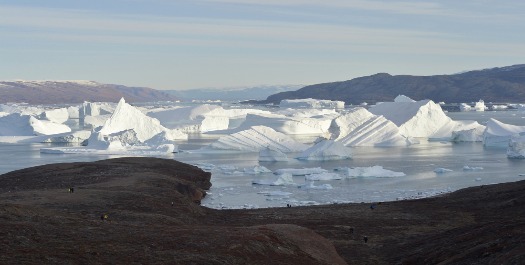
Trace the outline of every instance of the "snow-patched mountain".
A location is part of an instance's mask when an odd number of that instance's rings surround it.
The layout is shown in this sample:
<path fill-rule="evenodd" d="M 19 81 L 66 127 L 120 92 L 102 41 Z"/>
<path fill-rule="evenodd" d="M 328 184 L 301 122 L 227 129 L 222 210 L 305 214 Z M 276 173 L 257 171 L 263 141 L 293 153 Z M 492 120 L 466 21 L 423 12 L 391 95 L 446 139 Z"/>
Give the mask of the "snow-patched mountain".
<path fill-rule="evenodd" d="M 165 92 L 149 88 L 141 87 L 129 87 L 121 85 L 109 84 L 105 84 L 92 81 L 76 80 L 52 81 L 0 81 L 0 103 L 15 102 L 23 102 L 33 104 L 52 104 L 75 103 L 81 103 L 85 101 L 98 102 L 117 102 L 120 98 L 124 97 L 130 102 L 144 102 L 161 101 L 176 100 L 176 97 Z"/>

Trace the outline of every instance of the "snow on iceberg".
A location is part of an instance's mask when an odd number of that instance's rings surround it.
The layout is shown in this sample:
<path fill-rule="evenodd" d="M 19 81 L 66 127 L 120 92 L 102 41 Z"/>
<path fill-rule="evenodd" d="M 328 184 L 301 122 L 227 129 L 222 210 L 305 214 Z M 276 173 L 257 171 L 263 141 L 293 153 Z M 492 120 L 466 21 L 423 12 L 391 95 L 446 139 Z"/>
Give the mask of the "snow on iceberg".
<path fill-rule="evenodd" d="M 283 133 L 277 132 L 271 128 L 264 126 L 253 126 L 252 128 L 219 138 L 217 141 L 200 150 L 233 150 L 238 151 L 259 152 L 264 149 L 269 148 L 273 150 L 277 150 L 283 152 L 298 152 L 306 150 L 307 146 L 294 140 Z"/>
<path fill-rule="evenodd" d="M 138 109 L 126 103 L 123 97 L 118 104 L 110 118 L 106 121 L 104 125 L 98 132 L 104 135 L 108 135 L 119 132 L 132 129 L 136 132 L 138 140 L 143 142 L 162 132 L 170 131 L 168 136 L 173 137 L 171 140 L 182 139 L 187 139 L 187 135 L 177 130 L 171 130 L 162 126 L 158 120 L 147 116 Z"/>
<path fill-rule="evenodd" d="M 46 120 L 51 121 L 55 123 L 61 124 L 65 122 L 69 119 L 69 113 L 67 108 L 60 108 L 58 109 L 46 110 L 39 115 L 38 118 L 42 120 Z"/>
<path fill-rule="evenodd" d="M 289 99 L 281 100 L 279 106 L 281 108 L 329 108 L 344 109 L 344 105 L 345 105 L 344 101 L 339 101 L 323 100 L 308 98 L 306 99 Z"/>
<path fill-rule="evenodd" d="M 380 178 L 397 177 L 401 177 L 407 175 L 402 172 L 397 172 L 385 169 L 381 166 L 376 165 L 371 167 L 357 167 L 347 168 L 349 167 L 338 168 L 337 171 L 341 172 L 346 176 L 350 178 L 361 177 L 376 177 Z"/>
<path fill-rule="evenodd" d="M 495 119 L 491 118 L 486 124 L 486 128 L 483 134 L 483 142 L 485 146 L 492 147 L 508 147 L 511 136 L 525 132 L 525 126 L 517 126 L 503 123 Z"/>
<path fill-rule="evenodd" d="M 351 149 L 343 145 L 342 143 L 331 140 L 324 140 L 307 149 L 297 156 L 296 159 L 303 160 L 312 160 L 319 161 L 332 160 L 336 160 L 351 159 Z"/>
<path fill-rule="evenodd" d="M 346 146 L 405 146 L 413 142 L 401 135 L 398 127 L 392 122 L 380 115 L 375 115 L 360 106 L 351 110 L 347 113 L 333 120 L 330 130 L 332 133 L 332 138 L 337 142 L 339 142 Z"/>
<path fill-rule="evenodd" d="M 481 112 L 486 110 L 488 108 L 485 105 L 483 100 L 479 100 L 479 101 L 475 103 L 474 110 L 479 112 L 480 110 Z"/>
<path fill-rule="evenodd" d="M 482 141 L 485 126 L 480 124 L 476 121 L 467 120 L 463 120 L 459 121 L 449 120 L 439 129 L 430 136 L 429 139 L 434 140 L 446 141 L 461 142 L 478 142 Z"/>
<path fill-rule="evenodd" d="M 289 160 L 286 154 L 282 152 L 279 150 L 274 150 L 268 147 L 259 151 L 259 157 L 258 161 L 265 162 L 284 162 Z"/>
<path fill-rule="evenodd" d="M 430 137 L 437 131 L 451 121 L 451 120 L 443 111 L 439 105 L 430 100 L 420 100 L 422 101 L 410 102 L 384 102 L 376 105 L 370 108 L 370 112 L 376 115 L 382 115 L 389 120 L 398 126 L 401 134 L 406 137 Z"/>

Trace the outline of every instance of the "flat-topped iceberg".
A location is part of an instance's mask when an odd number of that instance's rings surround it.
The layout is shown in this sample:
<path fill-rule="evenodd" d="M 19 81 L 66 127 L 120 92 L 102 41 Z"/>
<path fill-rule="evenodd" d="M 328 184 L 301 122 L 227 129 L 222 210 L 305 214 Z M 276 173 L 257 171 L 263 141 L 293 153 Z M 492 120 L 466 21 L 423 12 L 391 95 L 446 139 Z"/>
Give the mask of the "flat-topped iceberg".
<path fill-rule="evenodd" d="M 0 117 L 0 136 L 25 136 L 48 135 L 58 134 L 71 132 L 71 128 L 63 124 L 56 123 L 51 121 L 41 120 L 29 115 L 25 115 L 18 113 L 14 113 Z"/>
<path fill-rule="evenodd" d="M 318 161 L 333 160 L 340 160 L 347 159 L 351 158 L 351 149 L 343 145 L 342 143 L 331 140 L 322 140 L 322 141 L 307 149 L 297 156 L 296 159 L 303 160 L 314 160 Z"/>
<path fill-rule="evenodd" d="M 304 144 L 297 142 L 287 135 L 276 131 L 271 128 L 264 126 L 253 126 L 252 128 L 232 134 L 233 135 L 224 136 L 220 138 L 215 142 L 200 150 L 233 150 L 238 151 L 259 152 L 267 148 L 280 151 L 285 153 L 290 152 L 300 152 L 305 150 L 309 147 Z"/>
<path fill-rule="evenodd" d="M 396 172 L 391 170 L 385 169 L 381 166 L 376 165 L 371 167 L 357 167 L 347 168 L 349 167 L 338 168 L 337 171 L 343 174 L 348 178 L 365 177 L 376 177 L 380 178 L 401 177 L 407 175 L 402 172 Z"/>
<path fill-rule="evenodd" d="M 374 115 L 367 110 L 361 107 L 360 107 L 349 110 L 351 111 L 334 119 L 330 128 L 334 140 L 346 146 L 405 146 L 413 142 L 400 134 L 399 128 L 392 122 L 380 115 Z"/>

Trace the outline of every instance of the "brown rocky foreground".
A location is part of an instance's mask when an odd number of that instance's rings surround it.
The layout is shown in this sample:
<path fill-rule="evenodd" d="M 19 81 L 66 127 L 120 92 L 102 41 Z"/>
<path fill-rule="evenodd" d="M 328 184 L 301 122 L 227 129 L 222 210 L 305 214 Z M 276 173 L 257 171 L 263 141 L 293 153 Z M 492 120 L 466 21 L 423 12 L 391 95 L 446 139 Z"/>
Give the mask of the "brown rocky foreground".
<path fill-rule="evenodd" d="M 469 188 L 440 197 L 409 201 L 384 202 L 371 209 L 369 204 L 353 204 L 247 210 L 214 210 L 201 207 L 198 203 L 210 186 L 210 174 L 195 167 L 172 160 L 153 158 L 120 158 L 88 163 L 53 164 L 15 171 L 0 176 L 0 264 L 210 264 L 509 264 L 525 264 L 525 181 Z"/>

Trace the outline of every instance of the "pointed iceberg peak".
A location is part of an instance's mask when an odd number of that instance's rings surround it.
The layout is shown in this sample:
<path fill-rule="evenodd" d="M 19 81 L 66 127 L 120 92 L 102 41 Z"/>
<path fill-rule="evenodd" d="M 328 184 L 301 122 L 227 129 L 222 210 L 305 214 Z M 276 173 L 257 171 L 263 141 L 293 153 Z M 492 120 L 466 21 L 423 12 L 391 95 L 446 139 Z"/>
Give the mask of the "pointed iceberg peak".
<path fill-rule="evenodd" d="M 118 105 L 125 104 L 126 103 L 124 97 L 123 97 L 119 100 Z"/>

